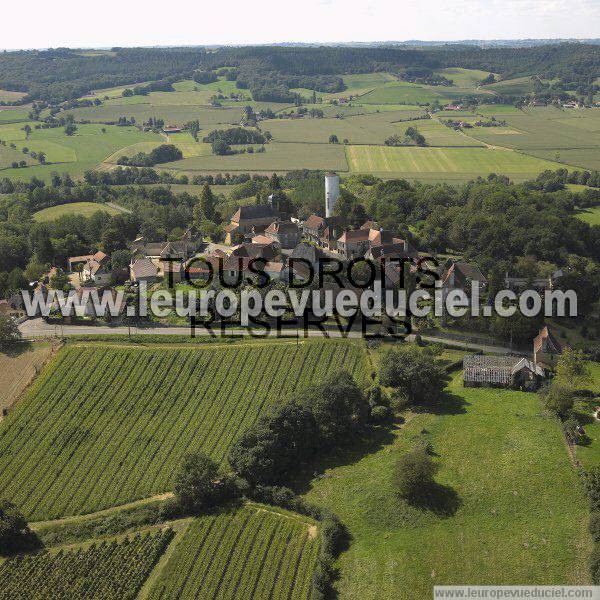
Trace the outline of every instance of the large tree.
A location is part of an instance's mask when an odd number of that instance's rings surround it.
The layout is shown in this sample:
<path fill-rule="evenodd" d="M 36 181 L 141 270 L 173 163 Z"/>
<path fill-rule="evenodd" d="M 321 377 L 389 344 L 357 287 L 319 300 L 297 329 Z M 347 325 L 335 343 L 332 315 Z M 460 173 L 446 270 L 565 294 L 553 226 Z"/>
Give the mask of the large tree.
<path fill-rule="evenodd" d="M 219 496 L 218 482 L 219 472 L 218 464 L 202 452 L 186 453 L 180 470 L 176 477 L 174 488 L 175 496 L 181 507 L 187 513 L 199 513 L 215 505 Z"/>
<path fill-rule="evenodd" d="M 27 522 L 23 515 L 13 503 L 5 499 L 0 499 L 0 554 L 9 554 L 18 550 L 23 546 L 25 541 L 30 535 Z"/>
<path fill-rule="evenodd" d="M 399 394 L 403 395 L 407 401 L 412 403 L 436 400 L 444 388 L 447 378 L 443 365 L 437 359 L 436 354 L 427 348 L 422 348 L 412 345 L 408 345 L 404 347 L 389 349 L 382 355 L 379 377 L 381 385 L 397 388 Z"/>

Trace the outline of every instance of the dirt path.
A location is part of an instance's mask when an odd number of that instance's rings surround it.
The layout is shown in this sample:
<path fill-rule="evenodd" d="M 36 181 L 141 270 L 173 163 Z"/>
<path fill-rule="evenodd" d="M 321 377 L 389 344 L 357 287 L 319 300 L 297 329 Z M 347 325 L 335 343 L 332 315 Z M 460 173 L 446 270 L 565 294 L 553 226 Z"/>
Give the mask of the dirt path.
<path fill-rule="evenodd" d="M 59 519 L 35 522 L 30 523 L 31 529 L 38 530 L 53 525 L 59 525 L 80 522 L 98 517 L 107 516 L 127 509 L 145 505 L 156 501 L 165 500 L 173 497 L 172 491 L 161 494 L 129 503 L 113 507 L 92 513 L 64 517 Z"/>

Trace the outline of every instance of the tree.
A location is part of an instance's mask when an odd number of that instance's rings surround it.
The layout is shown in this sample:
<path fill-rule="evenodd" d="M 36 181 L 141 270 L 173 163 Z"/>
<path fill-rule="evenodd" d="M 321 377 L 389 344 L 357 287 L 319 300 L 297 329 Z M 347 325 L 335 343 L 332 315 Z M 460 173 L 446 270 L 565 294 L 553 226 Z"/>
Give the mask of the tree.
<path fill-rule="evenodd" d="M 344 371 L 339 371 L 328 376 L 322 384 L 310 387 L 298 396 L 298 402 L 310 408 L 319 432 L 319 436 L 322 444 L 328 446 L 342 443 L 355 435 L 370 414 L 370 408 L 361 390 L 348 372 Z"/>
<path fill-rule="evenodd" d="M 208 220 L 214 222 L 218 222 L 218 217 L 216 209 L 217 201 L 208 183 L 205 183 L 202 190 L 198 203 L 194 207 L 193 213 L 195 222 L 199 224 L 204 220 Z"/>
<path fill-rule="evenodd" d="M 382 355 L 379 377 L 380 383 L 385 386 L 394 387 L 411 403 L 434 401 L 439 397 L 445 385 L 447 378 L 444 368 L 437 359 L 435 352 L 427 348 L 420 348 L 412 345 L 406 347 L 389 349 Z"/>
<path fill-rule="evenodd" d="M 221 139 L 217 139 L 213 141 L 211 146 L 213 154 L 218 155 L 227 155 L 232 153 L 231 148 L 225 140 Z"/>
<path fill-rule="evenodd" d="M 333 134 L 329 136 L 329 143 L 334 144 L 338 144 L 339 142 L 337 135 Z"/>
<path fill-rule="evenodd" d="M 72 136 L 77 130 L 77 126 L 73 123 L 67 123 L 65 126 L 65 134 L 68 136 Z"/>
<path fill-rule="evenodd" d="M 2 316 L 0 319 L 0 349 L 4 349 L 10 346 L 21 339 L 21 333 L 15 320 L 9 316 Z"/>
<path fill-rule="evenodd" d="M 102 249 L 106 254 L 110 254 L 116 250 L 121 250 L 126 248 L 126 240 L 122 231 L 116 227 L 109 227 L 103 231 L 100 240 Z"/>
<path fill-rule="evenodd" d="M 556 374 L 553 382 L 571 390 L 575 390 L 582 387 L 591 381 L 590 373 L 586 365 L 585 358 L 581 350 L 576 350 L 566 347 L 559 359 L 556 368 Z"/>
<path fill-rule="evenodd" d="M 28 124 L 27 124 L 21 129 L 25 132 L 26 138 L 27 140 L 32 130 L 30 125 Z"/>
<path fill-rule="evenodd" d="M 180 470 L 175 479 L 174 490 L 175 496 L 183 510 L 189 513 L 198 513 L 215 505 L 218 497 L 218 485 L 219 469 L 218 464 L 202 452 L 186 453 Z"/>
<path fill-rule="evenodd" d="M 40 163 L 41 164 L 45 164 L 46 160 L 46 154 L 43 152 L 38 152 L 37 157 L 37 158 Z"/>
<path fill-rule="evenodd" d="M 545 387 L 540 390 L 540 396 L 545 407 L 548 411 L 556 414 L 562 417 L 566 417 L 573 407 L 575 398 L 573 391 L 571 388 L 556 382 L 552 382 L 551 384 Z"/>
<path fill-rule="evenodd" d="M 393 484 L 396 494 L 401 498 L 410 502 L 418 501 L 427 495 L 435 485 L 434 477 L 439 467 L 432 460 L 422 448 L 417 448 L 399 457 L 394 467 L 393 478 Z"/>
<path fill-rule="evenodd" d="M 5 499 L 0 499 L 0 554 L 9 554 L 21 549 L 30 533 L 26 519 L 14 504 Z"/>

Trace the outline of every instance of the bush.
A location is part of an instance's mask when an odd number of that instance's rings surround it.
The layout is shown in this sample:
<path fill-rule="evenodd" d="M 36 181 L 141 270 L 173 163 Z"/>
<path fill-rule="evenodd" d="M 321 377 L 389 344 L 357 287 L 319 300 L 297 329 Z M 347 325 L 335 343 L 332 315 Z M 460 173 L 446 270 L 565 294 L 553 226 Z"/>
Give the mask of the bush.
<path fill-rule="evenodd" d="M 31 535 L 26 519 L 14 504 L 8 500 L 0 499 L 0 555 L 6 555 L 24 548 Z"/>
<path fill-rule="evenodd" d="M 434 476 L 438 469 L 438 467 L 426 453 L 422 448 L 418 448 L 403 455 L 398 459 L 394 468 L 393 482 L 395 491 L 399 497 L 410 502 L 418 500 L 426 496 L 435 484 L 434 480 Z"/>
<path fill-rule="evenodd" d="M 584 483 L 589 499 L 592 512 L 596 512 L 600 511 L 600 467 L 596 466 L 588 470 L 584 475 Z"/>
<path fill-rule="evenodd" d="M 388 419 L 390 415 L 390 411 L 388 407 L 383 405 L 374 406 L 371 410 L 371 418 L 375 421 L 380 422 Z"/>

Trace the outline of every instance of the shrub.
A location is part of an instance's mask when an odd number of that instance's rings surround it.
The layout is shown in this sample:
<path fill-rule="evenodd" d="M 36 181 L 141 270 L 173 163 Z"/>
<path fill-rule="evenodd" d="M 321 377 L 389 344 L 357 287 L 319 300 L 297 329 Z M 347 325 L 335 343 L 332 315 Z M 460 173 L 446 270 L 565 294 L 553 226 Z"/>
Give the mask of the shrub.
<path fill-rule="evenodd" d="M 584 483 L 590 503 L 591 509 L 593 512 L 600 511 L 600 467 L 596 466 L 587 471 L 584 476 Z"/>
<path fill-rule="evenodd" d="M 388 407 L 383 405 L 374 406 L 371 410 L 371 415 L 372 419 L 379 422 L 387 419 L 390 415 L 390 411 Z"/>
<path fill-rule="evenodd" d="M 426 496 L 434 484 L 434 476 L 439 468 L 423 450 L 422 448 L 418 448 L 403 455 L 398 459 L 394 468 L 393 482 L 396 493 L 401 498 L 411 502 Z"/>

